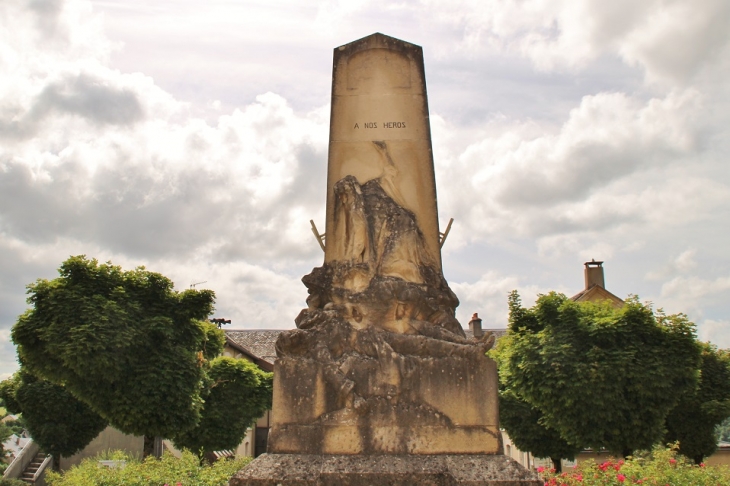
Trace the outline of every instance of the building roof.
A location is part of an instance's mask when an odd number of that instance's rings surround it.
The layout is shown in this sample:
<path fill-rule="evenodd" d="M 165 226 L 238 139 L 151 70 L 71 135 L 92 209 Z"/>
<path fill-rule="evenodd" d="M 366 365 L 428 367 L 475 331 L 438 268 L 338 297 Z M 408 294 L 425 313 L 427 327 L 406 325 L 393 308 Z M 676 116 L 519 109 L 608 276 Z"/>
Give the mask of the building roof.
<path fill-rule="evenodd" d="M 13 458 L 17 457 L 20 452 L 25 448 L 28 443 L 32 441 L 32 438 L 20 436 L 13 434 L 5 440 L 2 444 L 3 449 Z"/>
<path fill-rule="evenodd" d="M 277 330 L 270 329 L 266 330 L 224 330 L 229 345 L 247 354 L 252 358 L 262 360 L 272 368 L 276 357 L 275 343 L 278 337 L 284 330 Z M 261 367 L 267 368 L 265 365 Z"/>
<path fill-rule="evenodd" d="M 275 344 L 278 337 L 285 330 L 279 330 L 269 329 L 267 330 L 224 330 L 228 344 L 250 357 L 260 366 L 267 371 L 273 369 L 273 365 L 276 358 Z M 491 332 L 495 334 L 497 339 L 503 336 L 508 331 L 505 329 L 484 329 L 483 332 Z M 472 339 L 474 335 L 470 329 L 464 329 L 467 338 Z"/>
<path fill-rule="evenodd" d="M 594 285 L 589 288 L 582 291 L 571 297 L 571 300 L 578 302 L 592 301 L 593 302 L 605 300 L 608 300 L 612 302 L 613 306 L 618 308 L 623 306 L 624 302 L 623 300 L 604 288 L 598 285 Z"/>

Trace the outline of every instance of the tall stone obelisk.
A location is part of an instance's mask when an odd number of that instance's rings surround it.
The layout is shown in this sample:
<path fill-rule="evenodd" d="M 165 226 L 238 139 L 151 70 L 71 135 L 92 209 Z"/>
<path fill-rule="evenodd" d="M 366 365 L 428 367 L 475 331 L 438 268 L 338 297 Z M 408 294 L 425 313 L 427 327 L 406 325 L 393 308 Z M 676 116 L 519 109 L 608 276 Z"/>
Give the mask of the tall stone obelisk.
<path fill-rule="evenodd" d="M 420 47 L 380 34 L 375 34 L 336 49 L 334 55 L 327 195 L 327 220 L 326 233 L 339 243 L 345 230 L 338 225 L 335 213 L 335 184 L 347 176 L 354 176 L 360 184 L 376 179 L 383 180 L 382 187 L 396 203 L 413 213 L 424 238 L 424 249 L 427 255 L 440 270 L 440 257 L 435 180 L 422 51 Z M 348 258 L 342 252 L 342 245 L 326 245 L 325 262 Z"/>
<path fill-rule="evenodd" d="M 463 484 L 539 486 L 542 482 L 502 454 L 498 417 L 496 364 L 485 355 L 494 339 L 468 340 L 454 315 L 458 301 L 442 275 L 435 183 L 422 52 L 420 47 L 380 34 L 375 34 L 335 49 L 334 58 L 327 191 L 325 262 L 302 279 L 309 292 L 308 305 L 295 320 L 298 329 L 280 334 L 274 373 L 274 400 L 268 452 L 232 478 L 230 485 L 282 485 Z"/>

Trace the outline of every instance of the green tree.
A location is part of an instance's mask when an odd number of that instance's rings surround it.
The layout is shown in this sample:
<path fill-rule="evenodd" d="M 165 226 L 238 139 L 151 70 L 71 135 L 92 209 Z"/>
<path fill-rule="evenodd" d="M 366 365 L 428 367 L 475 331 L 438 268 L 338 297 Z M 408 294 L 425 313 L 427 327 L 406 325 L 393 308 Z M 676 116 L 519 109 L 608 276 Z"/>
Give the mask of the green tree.
<path fill-rule="evenodd" d="M 82 402 L 76 399 L 61 386 L 42 380 L 22 371 L 0 384 L 0 396 L 10 405 L 9 410 L 13 413 L 22 413 L 28 431 L 40 448 L 58 458 L 72 455 L 82 449 L 107 426 L 107 421 Z"/>
<path fill-rule="evenodd" d="M 27 428 L 23 419 L 22 415 L 17 418 L 18 419 L 12 420 L 6 420 L 5 424 L 11 431 L 11 433 L 20 436 Z"/>
<path fill-rule="evenodd" d="M 679 442 L 679 452 L 699 464 L 703 461 L 703 458 L 716 452 L 718 439 L 715 432 L 716 427 L 730 416 L 730 352 L 718 349 L 709 343 L 700 343 L 702 348 L 699 386 L 681 396 L 679 404 L 670 412 L 666 423 L 667 431 L 665 442 Z"/>
<path fill-rule="evenodd" d="M 24 380 L 3 382 L 0 386 L 16 392 L 4 394 L 21 403 L 21 385 L 34 377 L 45 386 L 36 393 L 66 393 L 84 404 L 114 427 L 126 433 L 149 436 L 184 437 L 194 450 L 214 450 L 234 447 L 242 440 L 246 427 L 271 404 L 271 376 L 250 365 L 215 357 L 221 354 L 225 340 L 224 333 L 206 320 L 213 308 L 214 294 L 210 290 L 174 292 L 172 282 L 164 276 L 140 268 L 125 272 L 119 267 L 78 256 L 70 258 L 61 265 L 58 279 L 37 281 L 28 287 L 30 309 L 19 318 L 11 333 L 18 350 Z M 51 409 L 43 409 L 39 399 L 18 404 L 30 426 L 30 416 L 37 412 L 47 419 L 62 420 L 64 414 L 54 414 Z"/>
<path fill-rule="evenodd" d="M 11 429 L 4 424 L 0 424 L 0 475 L 4 471 L 5 465 L 2 459 L 8 454 L 4 449 L 3 444 L 13 433 Z"/>
<path fill-rule="evenodd" d="M 161 275 L 139 268 L 128 272 L 110 263 L 101 264 L 82 255 L 70 258 L 61 265 L 58 279 L 40 280 L 28 286 L 30 309 L 19 318 L 12 332 L 22 366 L 29 373 L 61 386 L 124 433 L 153 436 L 169 436 L 197 425 L 202 407 L 201 386 L 204 376 L 204 361 L 220 353 L 223 337 L 211 342 L 211 336 L 217 336 L 205 320 L 213 310 L 214 294 L 208 290 L 173 291 L 173 282 Z"/>
<path fill-rule="evenodd" d="M 222 357 L 218 357 L 210 362 L 204 396 L 205 403 L 202 413 L 202 417 L 197 427 L 173 436 L 176 447 L 184 447 L 197 452 L 207 452 L 224 449 L 234 449 L 241 441 L 247 429 L 267 410 L 271 408 L 273 374 L 264 372 L 255 365 L 245 360 Z"/>
<path fill-rule="evenodd" d="M 13 414 L 19 414 L 21 407 L 15 397 L 17 390 L 21 383 L 20 374 L 16 372 L 14 375 L 0 382 L 0 400 L 2 400 L 4 406 L 6 407 L 7 411 Z"/>
<path fill-rule="evenodd" d="M 511 375 L 505 374 L 500 374 L 499 394 L 500 426 L 504 428 L 512 441 L 520 450 L 532 453 L 534 457 L 550 458 L 556 471 L 561 471 L 561 459 L 573 460 L 581 448 L 564 440 L 556 430 L 544 426 L 541 411 L 532 406 L 519 396 L 506 378 Z M 508 354 L 511 347 L 511 341 L 514 335 L 510 333 L 499 340 L 496 347 L 490 352 L 490 356 L 495 359 L 499 366 Z"/>
<path fill-rule="evenodd" d="M 0 413 L 2 418 L 6 418 L 8 412 L 16 416 L 15 420 L 8 417 L 3 423 L 9 430 L 11 435 L 14 434 L 20 436 L 26 428 L 23 418 L 18 414 L 21 412 L 11 412 L 5 408 L 5 400 L 2 398 L 4 394 L 6 385 L 14 386 L 13 376 L 0 383 Z M 7 392 L 14 394 L 14 389 L 9 389 Z M 16 404 L 16 410 L 19 410 L 19 406 Z M 13 398 L 11 401 L 15 403 Z"/>
<path fill-rule="evenodd" d="M 500 363 L 500 379 L 507 383 L 514 393 L 542 414 L 541 424 L 556 431 L 567 443 L 608 450 L 628 457 L 635 449 L 647 449 L 662 438 L 666 417 L 682 395 L 696 386 L 700 352 L 695 336 L 695 326 L 683 315 L 655 314 L 649 306 L 643 305 L 635 298 L 630 298 L 621 309 L 615 309 L 608 303 L 577 303 L 558 293 L 542 294 L 532 308 L 523 308 L 518 293 L 513 292 L 509 300 L 510 320 L 508 333 L 511 337 L 511 343 Z"/>
<path fill-rule="evenodd" d="M 720 424 L 716 427 L 715 432 L 716 436 L 718 440 L 726 442 L 730 442 L 730 418 L 727 418 Z"/>

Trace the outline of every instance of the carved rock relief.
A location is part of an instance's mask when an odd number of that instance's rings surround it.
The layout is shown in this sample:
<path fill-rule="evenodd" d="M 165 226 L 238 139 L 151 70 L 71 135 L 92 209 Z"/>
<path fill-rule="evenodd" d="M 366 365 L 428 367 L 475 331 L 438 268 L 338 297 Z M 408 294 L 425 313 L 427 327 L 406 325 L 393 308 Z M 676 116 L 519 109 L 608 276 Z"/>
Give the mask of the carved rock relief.
<path fill-rule="evenodd" d="M 403 206 L 403 199 L 394 181 L 398 174 L 386 142 L 374 141 L 382 166 L 381 175 L 362 184 L 353 176 L 346 176 L 334 184 L 334 234 L 327 239 L 329 245 L 337 245 L 335 251 L 338 258 L 316 268 L 302 279 L 309 292 L 308 305 L 295 320 L 298 330 L 282 333 L 277 343 L 278 357 L 316 362 L 322 384 L 327 390 L 326 406 L 304 419 L 305 423 L 357 422 L 367 415 L 368 423 L 379 417 L 386 423 L 396 415 L 405 421 L 407 417 L 441 417 L 437 422 L 449 421 L 436 399 L 426 399 L 413 374 L 421 360 L 445 359 L 475 364 L 481 362 L 495 339 L 489 334 L 481 342 L 468 341 L 454 314 L 459 303 L 427 249 L 415 215 Z"/>
<path fill-rule="evenodd" d="M 398 171 L 390 155 L 386 142 L 374 141 L 382 166 L 381 175 L 361 185 L 354 176 L 346 176 L 334 184 L 334 234 L 328 237 L 328 244 L 335 245 L 337 258 L 326 263 L 302 279 L 309 291 L 308 308 L 297 322 L 311 321 L 305 314 L 318 309 L 332 309 L 356 328 L 374 327 L 393 332 L 419 334 L 423 321 L 440 326 L 463 338 L 463 330 L 453 315 L 459 301 L 443 277 L 437 264 L 429 253 L 414 213 L 404 207 L 404 200 L 395 181 Z"/>
<path fill-rule="evenodd" d="M 297 406 L 291 406 L 287 422 L 314 425 L 344 425 L 391 426 L 411 429 L 436 426 L 450 429 L 461 426 L 496 424 L 496 418 L 489 407 L 483 407 L 490 393 L 496 393 L 496 380 L 490 390 L 484 375 L 490 366 L 486 353 L 493 343 L 493 337 L 476 342 L 459 337 L 439 326 L 424 322 L 421 335 L 393 333 L 374 328 L 356 329 L 331 309 L 311 311 L 306 314 L 317 324 L 314 328 L 300 329 L 281 334 L 276 344 L 280 359 L 279 366 L 290 367 L 297 362 L 298 377 L 288 384 L 287 390 L 295 395 L 308 397 Z M 471 404 L 467 397 L 476 389 L 485 396 Z M 306 327 L 312 322 L 301 322 Z"/>

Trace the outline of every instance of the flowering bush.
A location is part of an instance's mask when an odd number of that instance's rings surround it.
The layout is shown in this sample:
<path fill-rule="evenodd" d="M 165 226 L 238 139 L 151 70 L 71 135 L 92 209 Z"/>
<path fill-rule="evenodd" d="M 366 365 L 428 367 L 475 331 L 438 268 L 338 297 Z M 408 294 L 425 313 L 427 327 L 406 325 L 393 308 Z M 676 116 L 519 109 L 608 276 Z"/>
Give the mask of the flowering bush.
<path fill-rule="evenodd" d="M 610 485 L 627 486 L 632 485 L 655 486 L 730 486 L 730 470 L 726 467 L 706 467 L 702 464 L 697 466 L 677 454 L 676 449 L 656 448 L 649 454 L 633 456 L 625 460 L 608 460 L 599 464 L 591 460 L 582 462 L 576 467 L 561 473 L 555 473 L 553 469 L 537 468 L 545 481 L 545 486 L 606 486 Z"/>
<path fill-rule="evenodd" d="M 62 474 L 50 472 L 45 476 L 48 486 L 225 486 L 233 474 L 250 462 L 250 458 L 225 461 L 219 461 L 210 466 L 200 466 L 198 458 L 187 450 L 179 459 L 166 452 L 160 460 L 150 457 L 141 462 L 121 452 L 115 452 L 105 458 L 124 462 L 123 466 L 112 468 L 102 466 L 99 462 L 99 458 L 89 458 Z"/>

